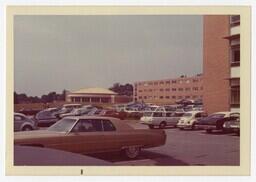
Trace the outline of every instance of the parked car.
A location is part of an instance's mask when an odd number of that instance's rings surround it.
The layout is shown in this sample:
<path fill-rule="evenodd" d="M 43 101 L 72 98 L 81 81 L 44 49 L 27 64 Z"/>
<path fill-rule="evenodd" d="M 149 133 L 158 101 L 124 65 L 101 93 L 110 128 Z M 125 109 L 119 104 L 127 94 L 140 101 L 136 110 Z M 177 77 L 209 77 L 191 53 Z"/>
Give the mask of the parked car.
<path fill-rule="evenodd" d="M 78 117 L 67 117 L 62 119 L 47 129 L 27 132 L 22 132 L 14 135 L 14 143 L 15 145 L 44 147 L 57 149 L 77 153 L 81 153 L 85 154 L 115 151 L 121 151 L 129 158 L 136 158 L 139 154 L 141 149 L 160 146 L 165 144 L 166 140 L 166 135 L 164 130 L 136 129 L 124 122 L 122 122 L 118 119 L 107 117 L 85 116 L 80 116 Z"/>
<path fill-rule="evenodd" d="M 119 118 L 117 119 L 123 120 L 127 117 L 127 113 L 125 112 L 120 111 L 122 112 L 118 112 L 114 110 L 103 110 L 100 114 L 101 116 L 110 117 Z"/>
<path fill-rule="evenodd" d="M 21 113 L 14 113 L 14 129 L 15 133 L 17 131 L 24 131 L 35 130 L 37 128 L 37 124 L 36 121 L 35 121 L 31 118 L 30 118 L 25 115 Z"/>
<path fill-rule="evenodd" d="M 62 118 L 70 116 L 78 116 L 87 115 L 93 110 L 98 110 L 94 107 L 84 107 L 80 108 L 74 108 L 71 112 L 63 114 L 61 114 L 60 113 L 59 118 Z"/>
<path fill-rule="evenodd" d="M 171 126 L 176 127 L 177 124 L 179 119 L 183 116 L 183 113 L 164 112 L 162 112 L 156 111 L 158 112 L 145 112 L 141 119 L 140 119 L 142 124 L 144 124 L 148 125 L 151 129 L 155 127 L 156 126 L 160 128 L 165 128 L 167 126 Z"/>
<path fill-rule="evenodd" d="M 35 119 L 37 122 L 38 127 L 48 127 L 57 122 L 59 119 L 60 118 L 56 117 L 55 112 L 50 111 L 46 109 L 47 110 L 43 110 L 39 112 L 35 115 Z"/>
<path fill-rule="evenodd" d="M 240 118 L 236 118 L 233 120 L 231 120 L 224 123 L 223 127 L 225 132 L 234 132 L 238 134 L 239 136 L 240 134 Z"/>
<path fill-rule="evenodd" d="M 65 114 L 70 112 L 74 109 L 76 108 L 80 108 L 83 106 L 80 104 L 64 104 L 60 110 L 56 113 L 55 114 L 57 118 L 61 118 L 60 117 L 61 114 Z"/>
<path fill-rule="evenodd" d="M 224 131 L 223 124 L 228 121 L 235 120 L 233 119 L 239 118 L 239 116 L 240 114 L 236 112 L 217 112 L 212 114 L 207 117 L 200 119 L 197 121 L 195 127 L 198 128 L 205 129 L 207 133 L 211 133 L 214 130 L 219 130 Z"/>
<path fill-rule="evenodd" d="M 203 111 L 189 111 L 191 112 L 186 112 L 180 119 L 178 122 L 177 127 L 182 130 L 185 129 L 191 129 L 191 130 L 195 129 L 195 124 L 196 120 L 207 116 Z"/>

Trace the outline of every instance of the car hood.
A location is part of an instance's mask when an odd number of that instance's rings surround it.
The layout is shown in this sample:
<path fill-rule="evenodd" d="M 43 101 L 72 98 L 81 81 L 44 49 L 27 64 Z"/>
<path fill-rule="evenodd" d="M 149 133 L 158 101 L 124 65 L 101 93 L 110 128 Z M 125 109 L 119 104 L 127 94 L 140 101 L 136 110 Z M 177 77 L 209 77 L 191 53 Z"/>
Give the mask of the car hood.
<path fill-rule="evenodd" d="M 44 130 L 34 130 L 32 131 L 16 132 L 14 134 L 14 141 L 28 140 L 30 139 L 43 138 L 59 136 L 67 134 L 64 132 L 59 132 Z"/>

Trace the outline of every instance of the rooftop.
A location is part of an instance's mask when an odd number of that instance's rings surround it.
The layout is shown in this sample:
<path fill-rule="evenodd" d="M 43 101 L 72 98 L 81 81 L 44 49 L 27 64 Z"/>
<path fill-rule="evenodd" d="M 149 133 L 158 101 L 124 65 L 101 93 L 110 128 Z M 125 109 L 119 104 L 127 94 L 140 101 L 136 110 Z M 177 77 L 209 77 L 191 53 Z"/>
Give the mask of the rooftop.
<path fill-rule="evenodd" d="M 72 93 L 89 94 L 103 94 L 116 95 L 117 93 L 112 91 L 108 89 L 102 88 L 83 88 L 85 89 L 81 89 L 73 92 Z"/>

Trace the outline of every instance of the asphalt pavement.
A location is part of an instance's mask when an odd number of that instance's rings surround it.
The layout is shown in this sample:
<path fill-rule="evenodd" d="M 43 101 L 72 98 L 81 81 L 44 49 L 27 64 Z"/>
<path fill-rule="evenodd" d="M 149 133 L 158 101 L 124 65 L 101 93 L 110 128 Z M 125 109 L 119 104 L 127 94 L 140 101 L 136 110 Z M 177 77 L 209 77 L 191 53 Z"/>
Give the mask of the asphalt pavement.
<path fill-rule="evenodd" d="M 210 134 L 207 133 L 203 130 L 197 130 L 193 131 L 189 130 L 184 130 L 182 131 L 176 128 L 169 128 L 165 129 L 167 136 L 167 140 L 165 145 L 159 147 L 148 149 L 142 150 L 140 156 L 135 160 L 128 160 L 120 155 L 119 153 L 111 153 L 92 155 L 92 156 L 112 163 L 116 165 L 127 165 L 144 166 L 148 165 L 167 166 L 190 166 L 188 165 L 197 166 L 235 166 L 239 165 L 240 157 L 240 137 L 233 133 L 227 133 L 217 132 Z"/>

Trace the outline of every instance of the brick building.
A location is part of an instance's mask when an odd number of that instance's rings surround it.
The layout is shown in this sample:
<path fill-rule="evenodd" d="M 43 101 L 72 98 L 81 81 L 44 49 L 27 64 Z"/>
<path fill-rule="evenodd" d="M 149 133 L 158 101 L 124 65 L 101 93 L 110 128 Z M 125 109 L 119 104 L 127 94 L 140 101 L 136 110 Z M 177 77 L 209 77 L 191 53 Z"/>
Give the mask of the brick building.
<path fill-rule="evenodd" d="M 240 103 L 240 16 L 210 15 L 206 15 L 208 16 L 204 16 L 203 25 L 204 32 L 203 37 L 203 61 L 204 89 L 203 98 L 204 108 L 206 112 L 211 113 L 221 111 L 239 111 Z"/>
<path fill-rule="evenodd" d="M 175 103 L 175 101 L 182 99 L 191 99 L 193 100 L 198 99 L 202 99 L 203 95 L 203 87 L 202 76 L 200 75 L 195 75 L 197 76 L 189 77 L 182 77 L 174 79 L 153 80 L 149 81 L 143 81 L 135 82 L 134 85 L 134 100 L 136 101 L 159 104 L 168 104 Z"/>

